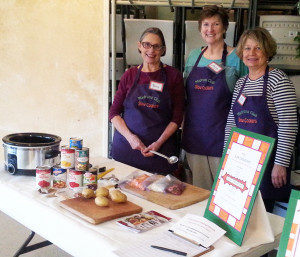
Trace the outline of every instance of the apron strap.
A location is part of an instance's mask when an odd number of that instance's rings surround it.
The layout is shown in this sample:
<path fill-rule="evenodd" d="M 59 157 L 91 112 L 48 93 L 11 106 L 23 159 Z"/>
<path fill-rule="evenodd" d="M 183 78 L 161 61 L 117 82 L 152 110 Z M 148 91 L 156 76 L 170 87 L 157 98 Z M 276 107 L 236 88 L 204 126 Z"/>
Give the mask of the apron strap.
<path fill-rule="evenodd" d="M 166 71 L 165 70 L 162 62 L 160 62 L 160 67 L 162 78 L 164 85 L 166 85 L 167 79 Z M 141 64 L 136 75 L 134 82 L 133 87 L 136 85 L 140 77 L 141 71 L 143 67 L 143 64 Z"/>
<path fill-rule="evenodd" d="M 226 58 L 228 53 L 227 50 L 227 45 L 224 41 L 224 46 L 222 54 L 221 65 L 222 63 L 225 67 L 226 62 Z M 190 73 L 198 66 L 199 62 L 205 51 L 206 51 L 208 47 L 206 46 L 201 52 L 195 63 L 195 64 Z"/>

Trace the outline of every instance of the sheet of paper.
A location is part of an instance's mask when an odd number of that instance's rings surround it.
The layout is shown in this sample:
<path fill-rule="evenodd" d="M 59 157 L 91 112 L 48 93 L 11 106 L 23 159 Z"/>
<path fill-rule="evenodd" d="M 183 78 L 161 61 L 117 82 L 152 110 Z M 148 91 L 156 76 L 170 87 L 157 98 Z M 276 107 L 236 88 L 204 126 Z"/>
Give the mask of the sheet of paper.
<path fill-rule="evenodd" d="M 243 213 L 247 198 L 250 193 L 251 196 L 251 190 L 254 190 L 251 187 L 262 153 L 259 151 L 245 146 L 237 143 L 233 143 L 226 163 L 224 168 L 219 176 L 220 182 L 214 201 L 215 204 L 238 220 L 240 220 Z"/>
<path fill-rule="evenodd" d="M 205 218 L 201 216 L 191 214 L 187 214 L 181 219 L 173 226 L 169 229 L 175 234 L 180 236 L 195 243 L 196 244 L 201 245 L 205 247 L 209 247 L 210 246 L 225 234 L 226 231 L 221 228 L 214 223 Z"/>
<path fill-rule="evenodd" d="M 169 257 L 180 256 L 173 253 L 168 252 L 156 249 L 150 246 L 153 245 L 159 246 L 187 253 L 187 257 L 192 257 L 202 252 L 207 251 L 206 247 L 198 246 L 173 234 L 169 232 L 164 232 L 161 237 L 156 237 L 152 239 L 146 241 L 142 240 L 133 245 L 116 250 L 114 253 L 121 257 L 151 257 L 155 256 L 164 257 Z"/>

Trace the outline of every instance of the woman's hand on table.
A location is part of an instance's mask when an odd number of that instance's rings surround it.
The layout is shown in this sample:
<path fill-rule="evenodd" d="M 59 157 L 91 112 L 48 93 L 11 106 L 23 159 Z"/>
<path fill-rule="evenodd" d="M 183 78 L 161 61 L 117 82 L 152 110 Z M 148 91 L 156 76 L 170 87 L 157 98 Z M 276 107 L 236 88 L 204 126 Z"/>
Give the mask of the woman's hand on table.
<path fill-rule="evenodd" d="M 279 188 L 285 185 L 287 182 L 286 167 L 276 164 L 274 164 L 272 171 L 271 177 L 273 186 L 276 188 Z"/>

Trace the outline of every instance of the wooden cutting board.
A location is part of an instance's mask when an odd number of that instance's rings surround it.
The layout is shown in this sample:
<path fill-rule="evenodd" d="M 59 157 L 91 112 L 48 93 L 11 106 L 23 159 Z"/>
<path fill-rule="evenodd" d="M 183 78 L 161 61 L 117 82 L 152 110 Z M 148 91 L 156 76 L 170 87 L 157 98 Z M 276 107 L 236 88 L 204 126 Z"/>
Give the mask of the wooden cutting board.
<path fill-rule="evenodd" d="M 210 194 L 209 190 L 204 189 L 185 183 L 186 187 L 184 191 L 181 195 L 175 195 L 168 193 L 164 193 L 149 191 L 143 191 L 127 185 L 126 185 L 120 189 L 130 193 L 149 201 L 173 210 L 185 207 L 204 200 L 208 198 Z"/>
<path fill-rule="evenodd" d="M 130 215 L 136 213 L 140 213 L 143 208 L 129 201 L 122 203 L 115 203 L 110 200 L 108 207 L 100 207 L 95 204 L 94 198 L 89 199 L 81 198 L 74 198 L 72 199 L 64 200 L 59 203 L 61 207 L 62 207 L 77 215 L 87 221 L 93 224 L 97 224 L 114 219 Z"/>

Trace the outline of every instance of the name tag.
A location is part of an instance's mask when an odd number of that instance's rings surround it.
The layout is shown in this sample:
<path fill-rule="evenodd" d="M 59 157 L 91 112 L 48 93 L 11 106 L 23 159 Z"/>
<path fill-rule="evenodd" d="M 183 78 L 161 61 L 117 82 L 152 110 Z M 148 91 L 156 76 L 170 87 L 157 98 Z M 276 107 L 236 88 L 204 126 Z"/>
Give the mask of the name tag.
<path fill-rule="evenodd" d="M 217 74 L 221 72 L 223 69 L 224 71 L 224 67 L 214 62 L 213 62 L 209 64 L 208 67 L 209 69 L 213 71 L 213 72 Z"/>
<path fill-rule="evenodd" d="M 242 94 L 241 94 L 238 100 L 238 103 L 242 106 L 243 106 L 245 102 L 247 97 Z"/>
<path fill-rule="evenodd" d="M 150 81 L 149 89 L 152 90 L 158 91 L 162 92 L 163 90 L 164 83 L 162 83 L 154 81 Z"/>

